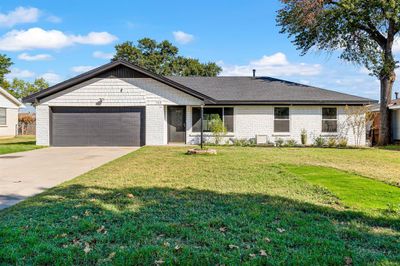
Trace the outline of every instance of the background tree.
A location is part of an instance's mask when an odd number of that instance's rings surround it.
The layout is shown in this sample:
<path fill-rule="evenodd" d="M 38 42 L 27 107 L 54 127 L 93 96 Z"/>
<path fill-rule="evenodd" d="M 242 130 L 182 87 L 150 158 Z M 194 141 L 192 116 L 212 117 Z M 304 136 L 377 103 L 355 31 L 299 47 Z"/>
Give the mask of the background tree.
<path fill-rule="evenodd" d="M 336 51 L 341 51 L 340 58 L 366 67 L 372 74 L 380 79 L 380 103 L 381 119 L 379 145 L 387 145 L 390 141 L 390 113 L 387 106 L 391 101 L 393 85 L 396 79 L 395 70 L 397 66 L 393 53 L 393 46 L 400 29 L 400 0 L 281 0 L 283 6 L 278 12 L 277 21 L 282 33 L 286 33 L 293 38 L 293 42 L 303 55 L 314 48 L 331 52 Z"/>
<path fill-rule="evenodd" d="M 373 123 L 371 122 L 375 119 L 376 113 L 374 112 L 370 112 L 369 108 L 366 106 L 359 107 L 357 106 L 347 106 L 345 107 L 346 119 L 345 124 L 347 125 L 353 134 L 355 145 L 355 146 L 359 146 L 361 145 L 361 141 L 363 137 L 367 133 L 365 132 L 368 123 Z"/>
<path fill-rule="evenodd" d="M 167 40 L 165 40 L 159 43 L 152 39 L 148 38 L 139 39 L 136 46 L 133 42 L 128 41 L 115 46 L 116 54 L 112 60 L 117 60 L 121 59 L 132 63 L 155 73 L 162 75 L 191 76 L 191 75 L 202 76 L 217 76 L 222 70 L 219 66 L 212 62 L 208 63 L 202 63 L 197 59 L 190 58 L 179 56 L 179 49 Z"/>
<path fill-rule="evenodd" d="M 50 85 L 42 78 L 38 78 L 32 83 L 19 79 L 15 78 L 11 82 L 6 89 L 11 94 L 18 99 L 21 99 L 31 94 L 47 88 Z"/>
<path fill-rule="evenodd" d="M 11 65 L 13 64 L 10 58 L 9 59 L 6 55 L 0 54 L 0 86 L 5 88 L 9 85 L 8 84 L 5 78 L 5 75 L 11 72 L 10 69 Z"/>

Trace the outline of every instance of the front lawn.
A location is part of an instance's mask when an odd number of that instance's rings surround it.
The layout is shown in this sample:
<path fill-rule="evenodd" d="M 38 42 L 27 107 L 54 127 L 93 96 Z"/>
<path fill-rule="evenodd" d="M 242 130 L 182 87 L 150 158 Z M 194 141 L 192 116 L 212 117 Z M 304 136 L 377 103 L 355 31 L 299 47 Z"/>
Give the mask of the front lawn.
<path fill-rule="evenodd" d="M 295 265 L 391 265 L 400 264 L 400 188 L 389 185 L 400 181 L 398 170 L 400 164 L 398 152 L 374 149 L 364 150 L 249 148 L 230 147 L 218 148 L 218 155 L 189 156 L 184 154 L 187 147 L 145 147 L 8 209 L 0 212 L 0 264 L 20 265 L 35 264 L 91 265 L 95 264 L 130 265 L 172 264 L 195 265 L 236 265 L 240 264 Z"/>
<path fill-rule="evenodd" d="M 381 148 L 384 149 L 389 150 L 400 151 L 400 145 L 388 145 Z"/>
<path fill-rule="evenodd" d="M 36 145 L 35 136 L 17 136 L 19 137 L 9 138 L 0 138 L 0 155 L 3 154 L 32 150 L 36 149 L 43 148 L 43 146 L 38 146 Z"/>

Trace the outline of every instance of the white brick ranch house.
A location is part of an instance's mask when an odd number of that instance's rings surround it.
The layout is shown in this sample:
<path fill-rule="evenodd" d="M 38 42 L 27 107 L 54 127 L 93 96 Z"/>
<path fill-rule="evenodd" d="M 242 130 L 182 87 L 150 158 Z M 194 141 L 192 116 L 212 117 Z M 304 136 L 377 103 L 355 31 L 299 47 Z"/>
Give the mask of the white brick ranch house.
<path fill-rule="evenodd" d="M 169 143 L 199 144 L 201 107 L 204 113 L 203 128 L 205 137 L 210 136 L 208 120 L 211 115 L 218 114 L 223 120 L 228 132 L 225 137 L 228 142 L 237 139 L 251 139 L 262 136 L 272 142 L 279 138 L 286 139 L 294 139 L 300 143 L 301 130 L 306 129 L 309 141 L 318 136 L 330 137 L 341 134 L 348 139 L 349 145 L 354 144 L 354 137 L 350 130 L 339 132 L 340 123 L 347 119 L 344 110 L 345 105 L 358 106 L 370 104 L 373 100 L 276 79 L 263 77 L 164 77 L 123 61 L 114 61 L 27 97 L 23 101 L 36 105 L 37 131 L 37 144 L 59 146 L 116 146 L 165 145 Z M 365 138 L 360 142 L 365 143 Z"/>

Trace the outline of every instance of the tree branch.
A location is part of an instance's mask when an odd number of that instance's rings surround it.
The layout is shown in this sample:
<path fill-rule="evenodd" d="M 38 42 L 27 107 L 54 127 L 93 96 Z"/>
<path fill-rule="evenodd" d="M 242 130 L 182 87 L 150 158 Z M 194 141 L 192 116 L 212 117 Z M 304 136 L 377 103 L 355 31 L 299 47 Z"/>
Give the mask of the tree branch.
<path fill-rule="evenodd" d="M 356 25 L 359 27 L 357 28 L 359 28 L 367 33 L 373 40 L 377 42 L 379 46 L 383 49 L 385 48 L 387 41 L 387 40 L 376 28 L 371 22 L 367 22 L 368 27 L 361 24 Z"/>

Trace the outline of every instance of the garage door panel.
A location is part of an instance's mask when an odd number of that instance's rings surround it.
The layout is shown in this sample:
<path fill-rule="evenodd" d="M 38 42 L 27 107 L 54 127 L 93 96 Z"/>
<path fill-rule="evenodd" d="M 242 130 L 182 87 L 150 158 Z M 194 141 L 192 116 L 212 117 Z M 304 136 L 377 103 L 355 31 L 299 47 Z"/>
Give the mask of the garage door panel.
<path fill-rule="evenodd" d="M 144 145 L 144 108 L 132 107 L 125 107 L 121 108 L 115 107 L 52 107 L 52 145 L 57 146 L 139 146 Z"/>

